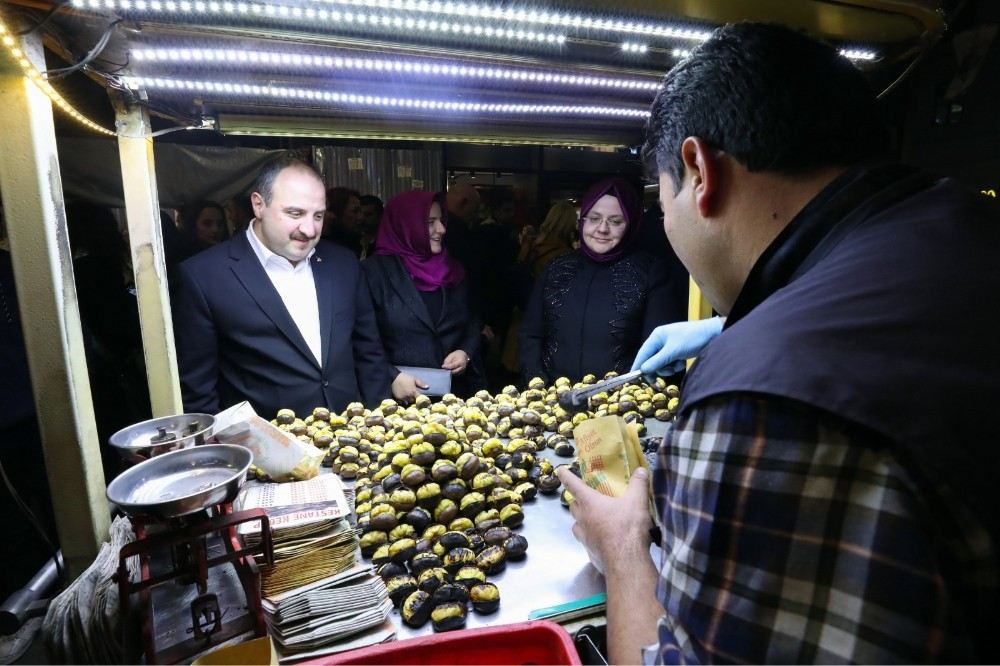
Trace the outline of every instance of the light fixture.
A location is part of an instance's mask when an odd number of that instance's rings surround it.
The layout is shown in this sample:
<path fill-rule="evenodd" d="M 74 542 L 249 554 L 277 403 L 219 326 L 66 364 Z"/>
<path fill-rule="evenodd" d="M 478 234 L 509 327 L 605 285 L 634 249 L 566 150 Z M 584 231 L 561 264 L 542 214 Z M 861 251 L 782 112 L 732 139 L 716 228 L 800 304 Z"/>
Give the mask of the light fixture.
<path fill-rule="evenodd" d="M 541 85 L 567 85 L 575 87 L 655 91 L 660 87 L 658 80 L 596 76 L 586 72 L 518 68 L 470 63 L 345 55 L 327 55 L 266 51 L 250 51 L 239 49 L 170 48 L 144 48 L 131 51 L 132 60 L 137 63 L 202 64 L 249 67 L 331 69 L 434 77 L 471 79 L 483 81 L 509 81 L 535 83 Z"/>
<path fill-rule="evenodd" d="M 854 60 L 873 61 L 878 57 L 876 53 L 870 50 L 856 49 L 845 49 L 839 49 L 839 54 L 847 59 Z"/>
<path fill-rule="evenodd" d="M 687 57 L 691 55 L 692 51 L 687 49 L 672 49 L 672 56 L 676 58 L 683 58 Z"/>
<path fill-rule="evenodd" d="M 631 53 L 646 53 L 648 50 L 648 45 L 644 44 L 626 42 L 622 43 L 621 47 L 623 51 Z"/>
<path fill-rule="evenodd" d="M 492 115 L 546 115 L 599 116 L 630 118 L 646 118 L 649 114 L 648 108 L 600 106 L 596 105 L 504 103 L 490 102 L 470 102 L 358 94 L 327 90 L 259 84 L 132 76 L 123 78 L 123 84 L 134 89 L 144 88 L 238 96 L 249 95 L 279 99 L 362 107 L 373 107 L 433 111 L 443 111 Z"/>
<path fill-rule="evenodd" d="M 444 0 L 326 0 L 329 4 L 359 7 L 375 7 L 424 15 L 436 15 L 480 20 L 545 26 L 578 31 L 593 31 L 640 35 L 653 37 L 703 41 L 711 34 L 709 30 L 688 28 L 677 25 L 661 24 L 640 20 L 607 17 L 511 6 L 474 4 L 462 1 L 456 2 Z"/>
<path fill-rule="evenodd" d="M 116 136 L 115 132 L 96 123 L 79 112 L 62 97 L 44 77 L 42 73 L 30 62 L 24 53 L 18 46 L 18 42 L 9 30 L 4 22 L 0 19 L 0 40 L 6 48 L 15 62 L 17 62 L 24 73 L 50 100 L 55 106 L 79 123 L 94 131 L 111 136 Z"/>
<path fill-rule="evenodd" d="M 524 29 L 457 21 L 416 18 L 399 13 L 371 11 L 366 3 L 365 9 L 349 10 L 328 9 L 328 3 L 305 6 L 248 1 L 225 2 L 193 0 L 73 0 L 74 6 L 81 9 L 98 10 L 114 10 L 125 13 L 172 15 L 176 18 L 186 18 L 193 14 L 202 16 L 242 18 L 252 17 L 311 24 L 318 22 L 338 28 L 343 27 L 354 30 L 368 30 L 413 33 L 418 32 L 476 40 L 496 40 L 554 46 L 563 45 L 566 40 L 566 35 Z"/>

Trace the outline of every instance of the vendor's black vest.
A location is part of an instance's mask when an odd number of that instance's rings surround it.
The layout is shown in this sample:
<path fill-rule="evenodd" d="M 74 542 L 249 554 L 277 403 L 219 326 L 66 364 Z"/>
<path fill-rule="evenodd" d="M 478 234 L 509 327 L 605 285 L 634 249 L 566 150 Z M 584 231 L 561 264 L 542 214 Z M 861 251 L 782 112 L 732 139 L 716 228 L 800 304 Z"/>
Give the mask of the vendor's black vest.
<path fill-rule="evenodd" d="M 727 321 L 724 332 L 703 351 L 683 385 L 681 410 L 689 410 L 708 397 L 731 392 L 752 392 L 794 399 L 877 432 L 895 446 L 900 460 L 915 475 L 933 483 L 945 482 L 993 535 L 994 548 L 1000 548 L 1000 325 L 1000 211 L 993 200 L 964 190 L 952 179 L 936 180 L 901 166 L 853 169 L 837 179 L 808 204 L 757 261 Z"/>

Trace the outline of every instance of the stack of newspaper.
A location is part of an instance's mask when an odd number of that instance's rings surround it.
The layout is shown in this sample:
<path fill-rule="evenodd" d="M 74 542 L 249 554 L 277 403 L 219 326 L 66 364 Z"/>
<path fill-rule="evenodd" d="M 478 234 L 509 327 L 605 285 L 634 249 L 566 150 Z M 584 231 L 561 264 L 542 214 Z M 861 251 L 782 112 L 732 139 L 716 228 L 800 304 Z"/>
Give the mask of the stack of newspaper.
<path fill-rule="evenodd" d="M 395 631 L 388 617 L 392 609 L 384 583 L 369 566 L 358 564 L 358 531 L 347 522 L 350 510 L 341 480 L 335 474 L 324 474 L 309 480 L 285 484 L 251 485 L 245 489 L 236 503 L 236 509 L 262 508 L 268 513 L 274 548 L 274 566 L 261 568 L 262 597 L 270 632 L 276 642 L 280 661 L 288 662 L 382 642 L 394 638 Z M 240 526 L 240 533 L 248 545 L 260 542 L 259 523 L 248 523 Z"/>
<path fill-rule="evenodd" d="M 371 566 L 357 565 L 348 570 L 291 591 L 266 598 L 263 603 L 271 633 L 276 640 L 280 661 L 286 662 L 343 651 L 390 640 L 395 636 L 395 629 L 388 619 L 393 607 L 382 579 L 375 574 Z"/>
<path fill-rule="evenodd" d="M 135 539 L 131 523 L 126 517 L 116 517 L 109 529 L 110 542 L 103 543 L 95 561 L 66 589 L 51 601 L 43 623 L 43 634 L 47 653 L 53 663 L 124 663 L 119 612 L 118 588 L 113 578 L 119 563 L 119 553 L 122 547 Z M 133 557 L 126 562 L 130 575 L 134 580 L 138 573 L 138 558 Z"/>

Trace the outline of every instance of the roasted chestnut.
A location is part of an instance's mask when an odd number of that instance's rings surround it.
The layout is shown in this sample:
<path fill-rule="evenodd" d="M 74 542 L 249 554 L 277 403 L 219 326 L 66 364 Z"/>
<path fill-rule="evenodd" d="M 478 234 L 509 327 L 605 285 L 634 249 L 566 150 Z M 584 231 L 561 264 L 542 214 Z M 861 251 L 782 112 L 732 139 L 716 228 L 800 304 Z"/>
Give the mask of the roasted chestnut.
<path fill-rule="evenodd" d="M 506 555 L 507 559 L 515 561 L 524 558 L 528 545 L 527 539 L 523 536 L 518 534 L 513 534 L 503 542 L 503 549 Z"/>
<path fill-rule="evenodd" d="M 377 572 L 384 582 L 396 576 L 405 575 L 407 574 L 407 569 L 404 565 L 392 562 L 387 562 L 378 568 Z"/>
<path fill-rule="evenodd" d="M 554 450 L 555 454 L 561 457 L 572 457 L 575 453 L 575 447 L 567 440 L 562 440 L 555 445 Z"/>
<path fill-rule="evenodd" d="M 536 498 L 537 490 L 536 486 L 529 482 L 524 482 L 517 485 L 512 491 L 516 493 L 522 498 L 522 501 L 530 501 Z"/>
<path fill-rule="evenodd" d="M 474 517 L 486 508 L 486 499 L 482 493 L 478 492 L 471 492 L 464 496 L 460 502 L 460 511 L 463 516 L 470 518 Z"/>
<path fill-rule="evenodd" d="M 381 531 L 388 532 L 395 528 L 398 523 L 395 510 L 390 504 L 380 504 L 372 507 L 369 513 L 370 524 L 372 529 Z"/>
<path fill-rule="evenodd" d="M 417 590 L 406 597 L 401 607 L 401 615 L 404 623 L 408 626 L 417 628 L 425 624 L 429 618 L 434 606 L 431 596 L 428 592 Z"/>
<path fill-rule="evenodd" d="M 433 464 L 431 470 L 431 476 L 434 481 L 440 484 L 448 481 L 458 476 L 458 470 L 454 462 L 444 459 L 438 459 Z"/>
<path fill-rule="evenodd" d="M 476 566 L 486 574 L 493 575 L 497 574 L 505 568 L 506 560 L 506 555 L 503 546 L 487 546 L 483 551 L 478 554 L 476 558 Z"/>
<path fill-rule="evenodd" d="M 390 578 L 386 583 L 386 587 L 390 598 L 395 606 L 399 607 L 402 602 L 411 594 L 417 590 L 417 585 L 415 579 L 409 575 L 401 575 Z"/>
<path fill-rule="evenodd" d="M 456 574 L 453 581 L 457 584 L 466 586 L 467 588 L 479 582 L 486 582 L 486 573 L 476 566 L 462 567 Z"/>
<path fill-rule="evenodd" d="M 458 548 L 454 548 L 448 551 L 443 560 L 444 568 L 450 572 L 454 573 L 464 566 L 475 565 L 476 561 L 476 554 L 469 548 L 463 546 Z"/>
<path fill-rule="evenodd" d="M 416 505 L 416 496 L 413 490 L 406 488 L 398 488 L 390 494 L 390 504 L 398 511 L 408 511 Z"/>
<path fill-rule="evenodd" d="M 436 568 L 428 569 L 421 572 L 418 576 L 417 580 L 418 588 L 429 593 L 433 591 L 450 580 L 450 575 L 444 568 L 438 567 Z"/>
<path fill-rule="evenodd" d="M 452 499 L 443 498 L 434 509 L 434 519 L 437 523 L 446 524 L 451 522 L 458 514 L 458 505 Z"/>
<path fill-rule="evenodd" d="M 448 526 L 450 530 L 459 531 L 466 531 L 474 528 L 474 525 L 471 519 L 464 517 L 458 517 L 451 521 Z"/>
<path fill-rule="evenodd" d="M 442 535 L 447 532 L 447 528 L 443 524 L 436 523 L 427 527 L 422 534 L 423 539 L 436 540 Z"/>
<path fill-rule="evenodd" d="M 450 603 L 461 603 L 464 605 L 468 600 L 469 596 L 468 587 L 454 583 L 446 583 L 441 585 L 433 592 L 432 596 L 435 604 Z"/>
<path fill-rule="evenodd" d="M 468 537 L 465 533 L 458 531 L 450 531 L 441 535 L 437 542 L 448 551 L 449 551 L 455 548 L 467 548 L 470 546 Z"/>
<path fill-rule="evenodd" d="M 404 522 L 408 525 L 412 526 L 417 532 L 422 532 L 433 522 L 433 518 L 428 510 L 420 507 L 416 507 L 409 511 L 404 518 Z"/>
<path fill-rule="evenodd" d="M 381 544 L 374 552 L 371 556 L 373 565 L 378 566 L 382 565 L 390 561 L 389 550 L 389 544 Z"/>
<path fill-rule="evenodd" d="M 446 498 L 456 502 L 460 501 L 462 497 L 464 497 L 467 492 L 467 488 L 465 483 L 462 479 L 456 478 L 445 483 L 442 487 L 442 495 Z"/>
<path fill-rule="evenodd" d="M 416 530 L 411 524 L 401 524 L 389 532 L 388 536 L 389 542 L 395 542 L 402 539 L 411 539 L 415 541 L 418 535 Z"/>
<path fill-rule="evenodd" d="M 440 486 L 434 482 L 428 482 L 416 489 L 416 493 L 418 505 L 427 509 L 431 509 L 436 506 L 442 496 Z"/>
<path fill-rule="evenodd" d="M 388 539 L 387 533 L 383 531 L 373 530 L 367 532 L 361 536 L 359 543 L 363 556 L 369 558 L 374 554 L 379 547 L 387 543 Z"/>
<path fill-rule="evenodd" d="M 390 544 L 389 549 L 389 556 L 393 562 L 404 563 L 410 560 L 416 552 L 416 542 L 411 538 L 404 538 Z"/>
<path fill-rule="evenodd" d="M 434 630 L 440 632 L 454 630 L 464 627 L 467 615 L 466 603 L 446 603 L 436 606 L 431 614 L 431 619 Z"/>
<path fill-rule="evenodd" d="M 554 474 L 544 474 L 539 477 L 538 484 L 538 490 L 545 495 L 557 493 L 561 485 L 559 478 Z"/>
<path fill-rule="evenodd" d="M 477 613 L 486 614 L 493 613 L 498 609 L 500 601 L 500 595 L 499 590 L 495 584 L 487 582 L 483 582 L 473 585 L 470 589 L 470 599 L 474 609 Z"/>
<path fill-rule="evenodd" d="M 428 569 L 442 567 L 442 561 L 437 555 L 432 552 L 417 552 L 410 561 L 410 570 L 414 575 L 418 575 Z"/>
<path fill-rule="evenodd" d="M 503 507 L 500 511 L 500 519 L 503 525 L 510 527 L 516 527 L 522 523 L 524 518 L 523 512 L 519 504 L 512 503 Z"/>

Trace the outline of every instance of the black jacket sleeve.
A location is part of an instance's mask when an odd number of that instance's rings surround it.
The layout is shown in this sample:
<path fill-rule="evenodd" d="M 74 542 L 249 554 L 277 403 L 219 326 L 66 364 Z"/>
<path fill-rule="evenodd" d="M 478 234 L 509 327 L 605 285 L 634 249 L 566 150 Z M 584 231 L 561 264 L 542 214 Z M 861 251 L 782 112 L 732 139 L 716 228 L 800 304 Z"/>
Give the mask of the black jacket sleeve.
<path fill-rule="evenodd" d="M 390 385 L 399 373 L 389 362 L 381 341 L 367 281 L 365 271 L 359 270 L 356 298 L 354 330 L 352 336 L 354 358 L 359 387 L 364 404 L 371 407 L 377 406 L 380 401 L 391 396 Z"/>
<path fill-rule="evenodd" d="M 186 412 L 215 414 L 220 411 L 218 389 L 219 373 L 217 332 L 211 311 L 202 288 L 194 278 L 187 266 L 181 265 L 176 269 L 177 285 L 173 301 L 175 341 L 183 404 Z"/>
<path fill-rule="evenodd" d="M 547 268 L 535 285 L 525 311 L 521 325 L 519 343 L 519 355 L 525 383 L 532 378 L 539 377 L 549 383 L 550 379 L 546 374 L 542 358 L 544 341 L 543 304 L 543 288 L 548 278 L 549 272 Z"/>

